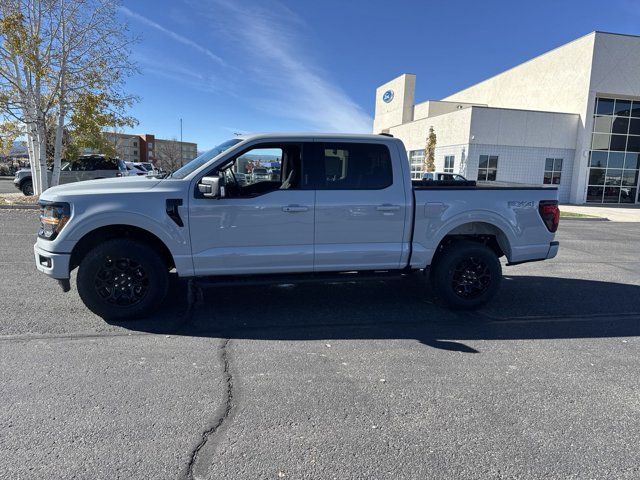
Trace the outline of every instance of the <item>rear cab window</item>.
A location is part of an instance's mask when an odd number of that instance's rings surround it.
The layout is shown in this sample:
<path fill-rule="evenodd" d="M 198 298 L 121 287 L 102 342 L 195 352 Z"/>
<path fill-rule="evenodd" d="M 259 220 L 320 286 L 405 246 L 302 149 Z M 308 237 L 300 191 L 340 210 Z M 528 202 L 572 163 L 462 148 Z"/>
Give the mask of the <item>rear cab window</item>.
<path fill-rule="evenodd" d="M 385 189 L 393 184 L 393 171 L 390 153 L 387 145 L 377 144 L 340 142 L 336 143 L 318 143 L 316 149 L 317 155 L 312 169 L 313 183 L 316 189 L 331 190 L 372 190 Z"/>

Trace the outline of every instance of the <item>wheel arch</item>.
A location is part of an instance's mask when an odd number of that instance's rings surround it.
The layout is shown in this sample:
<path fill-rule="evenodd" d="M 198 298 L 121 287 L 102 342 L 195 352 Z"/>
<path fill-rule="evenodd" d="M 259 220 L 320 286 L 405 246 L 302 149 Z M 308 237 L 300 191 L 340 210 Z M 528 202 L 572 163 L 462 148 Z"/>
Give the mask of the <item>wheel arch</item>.
<path fill-rule="evenodd" d="M 509 236 L 504 229 L 491 222 L 480 220 L 476 221 L 469 221 L 452 226 L 439 236 L 437 246 L 434 251 L 432 262 L 433 263 L 445 248 L 454 243 L 462 240 L 471 241 L 483 244 L 490 248 L 499 257 L 505 256 L 511 258 L 511 242 Z"/>
<path fill-rule="evenodd" d="M 125 238 L 139 241 L 145 245 L 150 247 L 157 251 L 169 269 L 175 268 L 176 264 L 173 256 L 166 243 L 153 233 L 143 228 L 137 226 L 126 224 L 114 224 L 95 228 L 82 236 L 76 243 L 71 253 L 70 266 L 70 270 L 76 268 L 89 251 L 96 246 L 105 241 L 118 238 Z"/>

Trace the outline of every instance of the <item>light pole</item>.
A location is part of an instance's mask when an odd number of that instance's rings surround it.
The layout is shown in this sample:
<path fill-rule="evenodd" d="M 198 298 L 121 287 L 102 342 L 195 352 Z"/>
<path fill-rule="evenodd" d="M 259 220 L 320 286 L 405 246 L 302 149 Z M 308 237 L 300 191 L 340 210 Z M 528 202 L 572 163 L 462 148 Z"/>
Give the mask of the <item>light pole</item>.
<path fill-rule="evenodd" d="M 183 163 L 183 150 L 182 152 L 183 146 L 182 142 L 183 140 L 183 121 L 181 117 L 180 120 L 180 164 L 182 167 Z"/>

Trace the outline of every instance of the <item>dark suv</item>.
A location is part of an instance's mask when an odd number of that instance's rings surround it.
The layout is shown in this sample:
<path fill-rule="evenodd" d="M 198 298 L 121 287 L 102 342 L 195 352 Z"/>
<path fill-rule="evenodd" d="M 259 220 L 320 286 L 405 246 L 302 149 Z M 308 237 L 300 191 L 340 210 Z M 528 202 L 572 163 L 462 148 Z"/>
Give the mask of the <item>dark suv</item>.
<path fill-rule="evenodd" d="M 114 177 L 121 177 L 127 175 L 127 168 L 124 161 L 110 158 L 100 155 L 85 155 L 72 162 L 63 160 L 60 173 L 60 184 L 71 183 L 86 180 Z M 31 169 L 23 169 L 16 172 L 13 184 L 27 196 L 33 195 L 33 186 Z M 48 175 L 50 182 L 52 173 L 50 166 Z"/>

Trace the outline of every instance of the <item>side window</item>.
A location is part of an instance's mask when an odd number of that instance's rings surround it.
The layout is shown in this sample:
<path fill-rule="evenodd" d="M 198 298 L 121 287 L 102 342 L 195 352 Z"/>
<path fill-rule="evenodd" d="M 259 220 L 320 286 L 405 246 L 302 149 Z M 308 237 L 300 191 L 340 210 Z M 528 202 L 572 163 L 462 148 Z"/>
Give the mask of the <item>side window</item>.
<path fill-rule="evenodd" d="M 82 157 L 71 163 L 70 170 L 73 171 L 83 171 L 87 170 L 87 166 L 89 165 L 90 159 L 84 158 L 82 158 Z"/>
<path fill-rule="evenodd" d="M 545 167 L 543 181 L 544 184 L 548 184 L 559 185 L 561 180 L 561 176 L 563 159 L 561 158 L 547 158 L 545 162 Z"/>
<path fill-rule="evenodd" d="M 218 170 L 225 178 L 227 196 L 234 197 L 252 197 L 279 190 L 290 190 L 306 188 L 309 184 L 308 177 L 303 171 L 303 153 L 307 151 L 311 152 L 313 148 L 305 148 L 306 144 L 296 143 L 271 143 L 258 145 L 239 155 Z"/>
<path fill-rule="evenodd" d="M 444 157 L 444 172 L 447 173 L 453 173 L 454 169 L 455 157 L 454 155 L 449 155 Z"/>
<path fill-rule="evenodd" d="M 480 155 L 479 160 L 478 177 L 478 181 L 496 181 L 497 176 L 498 160 L 498 156 L 490 155 Z"/>
<path fill-rule="evenodd" d="M 372 190 L 388 188 L 393 182 L 393 177 L 391 160 L 388 148 L 384 145 L 376 144 L 352 143 L 321 143 L 315 177 L 316 188 L 331 190 L 350 190 L 365 189 Z"/>
<path fill-rule="evenodd" d="M 284 153 L 282 148 L 274 147 L 276 148 L 255 148 L 241 155 L 236 160 L 233 170 L 237 177 L 246 184 L 254 184 L 264 182 L 281 181 L 280 176 L 282 161 Z"/>
<path fill-rule="evenodd" d="M 100 157 L 95 157 L 92 161 L 91 168 L 86 168 L 93 170 L 112 170 L 117 168 L 112 160 Z"/>

